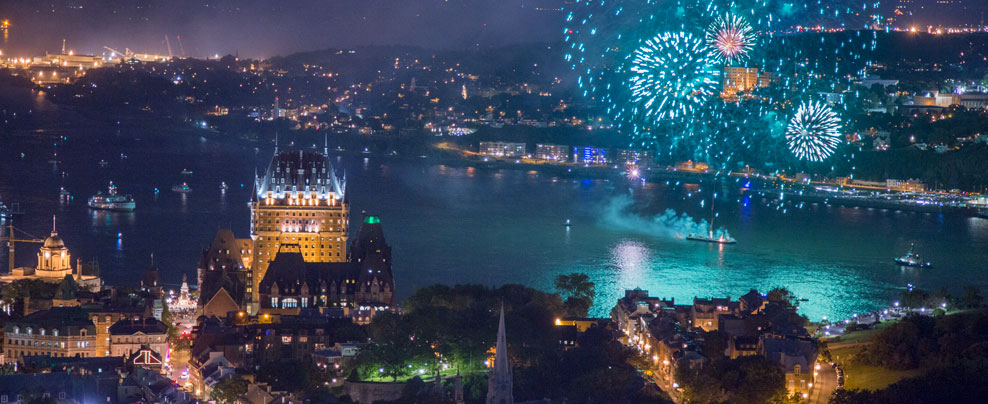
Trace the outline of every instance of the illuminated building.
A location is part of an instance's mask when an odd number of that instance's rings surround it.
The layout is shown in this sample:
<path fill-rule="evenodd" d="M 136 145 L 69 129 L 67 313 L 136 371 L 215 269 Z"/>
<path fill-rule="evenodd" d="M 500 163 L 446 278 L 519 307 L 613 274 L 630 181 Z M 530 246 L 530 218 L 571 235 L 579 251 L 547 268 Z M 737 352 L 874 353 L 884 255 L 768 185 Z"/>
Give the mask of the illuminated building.
<path fill-rule="evenodd" d="M 541 160 L 557 162 L 567 162 L 569 159 L 569 155 L 568 146 L 548 144 L 537 144 L 535 158 Z"/>
<path fill-rule="evenodd" d="M 251 237 L 253 243 L 248 292 L 251 297 L 247 305 L 249 311 L 256 312 L 258 299 L 257 286 L 264 277 L 269 264 L 281 250 L 283 244 L 297 245 L 298 253 L 305 262 L 342 262 L 346 260 L 349 206 L 345 195 L 345 178 L 338 177 L 330 161 L 327 140 L 322 153 L 299 151 L 279 152 L 276 144 L 274 155 L 264 175 L 256 177 L 250 205 L 251 211 Z"/>
<path fill-rule="evenodd" d="M 581 163 L 587 165 L 598 165 L 607 164 L 608 162 L 606 149 L 586 146 L 588 147 L 574 147 L 573 151 L 574 157 L 574 162 Z"/>
<path fill-rule="evenodd" d="M 120 357 L 128 357 L 144 348 L 150 348 L 154 353 L 167 352 L 167 334 L 168 326 L 155 318 L 121 319 L 109 327 L 109 336 L 111 340 L 109 356 Z"/>
<path fill-rule="evenodd" d="M 85 288 L 97 291 L 101 288 L 101 278 L 97 275 L 84 275 L 82 260 L 77 261 L 76 269 L 72 267 L 71 254 L 56 230 L 53 218 L 53 228 L 50 236 L 46 238 L 37 255 L 37 266 L 33 268 L 29 267 L 22 267 L 14 268 L 9 275 L 0 276 L 0 282 L 8 283 L 23 279 L 37 279 L 52 283 L 60 283 L 68 276 L 73 277 L 76 283 Z"/>
<path fill-rule="evenodd" d="M 79 307 L 58 307 L 33 313 L 19 320 L 8 322 L 5 327 L 5 339 L 4 349 L 8 361 L 20 361 L 25 356 L 73 357 L 73 356 L 88 357 L 104 356 L 97 348 L 98 337 L 96 328 L 86 312 Z"/>
<path fill-rule="evenodd" d="M 85 69 L 98 67 L 104 62 L 100 56 L 86 55 L 77 55 L 70 53 L 68 54 L 47 54 L 42 57 L 35 57 L 33 61 L 37 65 L 46 65 Z"/>
<path fill-rule="evenodd" d="M 270 264 L 266 273 L 258 288 L 260 296 L 260 311 L 267 314 L 281 314 L 294 315 L 305 309 L 314 309 L 326 312 L 336 311 L 340 316 L 351 318 L 359 324 L 368 324 L 376 313 L 393 310 L 397 303 L 391 261 L 391 248 L 385 241 L 380 220 L 377 216 L 365 215 L 351 247 L 346 262 L 326 262 L 306 261 L 299 244 L 283 244 L 276 257 Z"/>
<path fill-rule="evenodd" d="M 733 67 L 727 66 L 724 70 L 723 88 L 720 96 L 726 101 L 736 101 L 739 99 L 738 94 L 746 94 L 758 88 L 768 87 L 774 79 L 772 75 L 764 72 L 760 72 L 757 68 Z"/>
<path fill-rule="evenodd" d="M 251 251 L 253 240 L 236 238 L 230 229 L 221 229 L 217 233 L 209 247 L 202 252 L 198 264 L 198 288 L 199 292 L 197 315 L 214 315 L 223 316 L 229 311 L 236 311 L 250 301 L 252 290 Z"/>
<path fill-rule="evenodd" d="M 486 156 L 514 158 L 523 157 L 525 153 L 526 144 L 524 143 L 498 142 L 479 142 L 479 153 Z"/>

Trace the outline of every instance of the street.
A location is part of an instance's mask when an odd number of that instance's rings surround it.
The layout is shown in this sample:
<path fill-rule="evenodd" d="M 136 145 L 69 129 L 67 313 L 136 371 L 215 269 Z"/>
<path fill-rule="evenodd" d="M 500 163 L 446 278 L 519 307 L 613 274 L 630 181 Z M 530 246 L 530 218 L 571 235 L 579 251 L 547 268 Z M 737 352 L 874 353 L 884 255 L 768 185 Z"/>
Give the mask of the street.
<path fill-rule="evenodd" d="M 807 400 L 808 404 L 827 404 L 835 389 L 837 384 L 837 373 L 835 369 L 827 364 L 821 364 L 814 387 Z"/>

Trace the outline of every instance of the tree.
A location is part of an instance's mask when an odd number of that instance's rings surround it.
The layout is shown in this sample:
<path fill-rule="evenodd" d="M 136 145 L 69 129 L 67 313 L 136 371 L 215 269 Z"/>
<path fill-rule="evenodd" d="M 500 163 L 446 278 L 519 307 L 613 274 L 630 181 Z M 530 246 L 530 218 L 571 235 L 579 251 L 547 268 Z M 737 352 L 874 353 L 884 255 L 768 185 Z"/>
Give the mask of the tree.
<path fill-rule="evenodd" d="M 983 298 L 980 294 L 980 290 L 976 286 L 970 285 L 964 288 L 964 295 L 962 299 L 962 303 L 963 307 L 970 309 L 975 308 L 980 308 L 983 302 Z"/>
<path fill-rule="evenodd" d="M 234 404 L 241 395 L 246 394 L 248 385 L 247 381 L 238 377 L 223 380 L 215 385 L 210 393 L 210 397 L 219 404 Z"/>
<path fill-rule="evenodd" d="M 3 364 L 5 365 L 0 365 L 0 376 L 8 375 L 12 375 L 17 373 L 16 368 L 14 364 Z"/>
<path fill-rule="evenodd" d="M 593 304 L 593 300 L 595 296 L 595 284 L 590 280 L 588 275 L 581 273 L 567 274 L 557 276 L 555 280 L 555 285 L 561 296 L 566 296 L 565 305 L 569 314 L 575 316 L 586 316 Z"/>
<path fill-rule="evenodd" d="M 799 302 L 795 295 L 786 288 L 784 287 L 777 287 L 767 292 L 767 297 L 769 301 L 780 303 L 790 308 L 798 308 Z"/>
<path fill-rule="evenodd" d="M 424 362 L 435 358 L 425 340 L 414 335 L 408 318 L 394 313 L 384 313 L 375 317 L 368 329 L 372 343 L 362 348 L 358 356 L 358 366 L 365 377 L 374 376 L 380 376 L 391 377 L 393 381 L 423 367 L 433 368 Z"/>
<path fill-rule="evenodd" d="M 270 384 L 273 389 L 282 391 L 297 392 L 319 386 L 323 380 L 319 379 L 321 374 L 313 363 L 307 361 L 287 360 L 263 363 L 257 371 L 257 381 Z"/>
<path fill-rule="evenodd" d="M 21 279 L 4 285 L 0 290 L 0 297 L 5 303 L 12 304 L 21 302 L 25 297 L 29 297 L 33 299 L 49 299 L 53 297 L 58 287 L 58 284 L 51 283 L 38 279 Z"/>
<path fill-rule="evenodd" d="M 782 403 L 786 402 L 785 376 L 776 364 L 761 356 L 748 356 L 735 359 L 722 358 L 695 370 L 683 365 L 677 369 L 676 375 L 683 389 L 684 401 L 692 403 L 728 402 L 741 404 Z"/>
<path fill-rule="evenodd" d="M 569 297 L 585 298 L 592 301 L 595 296 L 595 284 L 590 280 L 588 275 L 583 273 L 562 274 L 555 278 L 555 285 L 562 295 Z"/>

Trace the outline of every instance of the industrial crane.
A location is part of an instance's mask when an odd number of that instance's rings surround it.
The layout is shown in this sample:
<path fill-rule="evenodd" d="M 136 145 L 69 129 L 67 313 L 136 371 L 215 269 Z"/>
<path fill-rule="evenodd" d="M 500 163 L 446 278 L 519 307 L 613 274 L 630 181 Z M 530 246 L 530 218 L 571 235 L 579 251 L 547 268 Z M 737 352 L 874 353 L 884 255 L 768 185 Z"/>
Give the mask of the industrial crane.
<path fill-rule="evenodd" d="M 0 237 L 0 240 L 6 240 L 9 247 L 9 253 L 8 258 L 9 262 L 8 267 L 8 271 L 12 273 L 12 272 L 15 267 L 15 242 L 28 243 L 44 243 L 43 239 L 35 238 L 22 230 L 14 228 L 12 220 L 8 222 L 8 231 L 6 237 Z M 18 239 L 15 235 L 14 230 L 18 230 L 22 233 L 33 238 Z"/>
<path fill-rule="evenodd" d="M 104 48 L 120 56 L 121 60 L 127 61 L 125 60 L 135 59 L 136 57 L 135 53 L 130 50 L 129 48 L 125 48 L 125 52 L 121 52 L 107 46 L 104 46 Z"/>

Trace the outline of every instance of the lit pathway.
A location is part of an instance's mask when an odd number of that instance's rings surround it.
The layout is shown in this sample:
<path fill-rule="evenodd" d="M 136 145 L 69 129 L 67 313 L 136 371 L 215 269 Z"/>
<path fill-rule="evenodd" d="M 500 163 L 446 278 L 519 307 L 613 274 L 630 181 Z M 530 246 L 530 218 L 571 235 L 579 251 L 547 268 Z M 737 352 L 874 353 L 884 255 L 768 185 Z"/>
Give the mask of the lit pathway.
<path fill-rule="evenodd" d="M 808 404 L 827 404 L 829 401 L 836 387 L 837 377 L 836 370 L 827 363 L 822 364 L 813 389 L 807 401 Z"/>

